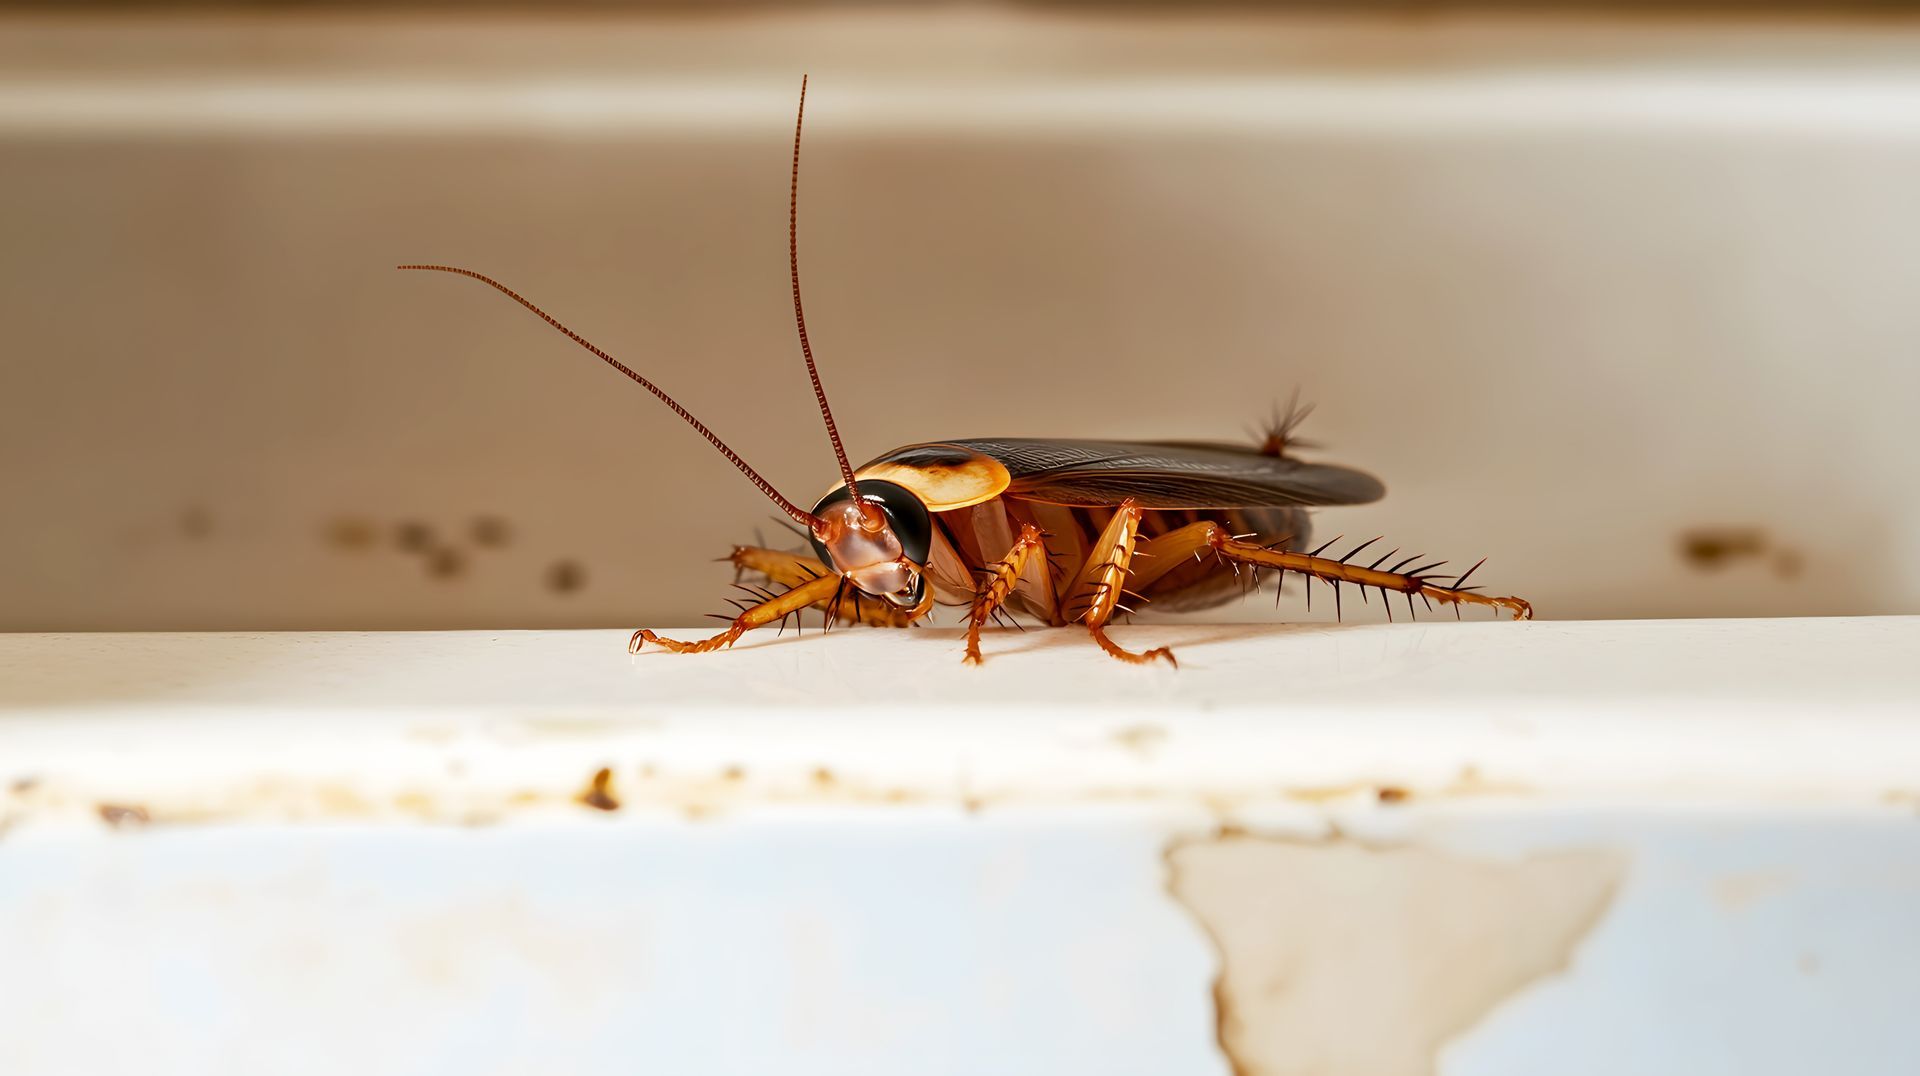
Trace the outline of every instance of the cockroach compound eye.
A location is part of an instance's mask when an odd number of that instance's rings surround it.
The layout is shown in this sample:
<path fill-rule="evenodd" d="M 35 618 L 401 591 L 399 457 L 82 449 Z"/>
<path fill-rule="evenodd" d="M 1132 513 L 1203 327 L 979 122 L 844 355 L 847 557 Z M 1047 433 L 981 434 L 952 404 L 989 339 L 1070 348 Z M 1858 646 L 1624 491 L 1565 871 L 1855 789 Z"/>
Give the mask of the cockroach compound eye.
<path fill-rule="evenodd" d="M 1309 609 L 1316 580 L 1329 588 L 1339 613 L 1345 586 L 1380 592 L 1390 619 L 1392 595 L 1401 595 L 1411 618 L 1416 597 L 1425 608 L 1478 606 L 1525 620 L 1533 611 L 1522 598 L 1486 596 L 1466 583 L 1480 564 L 1457 574 L 1439 572 L 1446 563 L 1393 551 L 1359 562 L 1381 539 L 1360 542 L 1343 555 L 1327 555 L 1339 537 L 1308 551 L 1311 507 L 1368 503 L 1385 495 L 1381 482 L 1359 470 L 1297 459 L 1294 431 L 1311 408 L 1291 406 L 1251 443 L 966 438 L 909 444 L 855 468 L 846 454 L 811 347 L 801 298 L 797 239 L 799 163 L 807 80 L 803 77 L 794 139 L 789 197 L 789 255 L 793 305 L 801 349 L 841 481 L 806 511 L 784 496 L 709 429 L 659 387 L 498 281 L 465 268 L 420 264 L 399 267 L 464 275 L 500 291 L 661 400 L 704 438 L 797 525 L 814 555 L 736 546 L 731 561 L 766 578 L 766 586 L 745 586 L 724 631 L 704 640 L 683 643 L 642 628 L 631 637 L 631 652 L 649 643 L 680 654 L 726 649 L 751 629 L 791 620 L 810 607 L 821 610 L 825 621 L 904 627 L 925 619 L 937 603 L 966 609 L 966 661 L 981 661 L 981 628 L 1013 611 L 1057 627 L 1080 624 L 1106 653 L 1134 664 L 1174 657 L 1165 646 L 1136 654 L 1113 643 L 1104 628 L 1134 600 L 1177 610 L 1211 608 L 1260 586 L 1263 572 L 1302 577 Z"/>

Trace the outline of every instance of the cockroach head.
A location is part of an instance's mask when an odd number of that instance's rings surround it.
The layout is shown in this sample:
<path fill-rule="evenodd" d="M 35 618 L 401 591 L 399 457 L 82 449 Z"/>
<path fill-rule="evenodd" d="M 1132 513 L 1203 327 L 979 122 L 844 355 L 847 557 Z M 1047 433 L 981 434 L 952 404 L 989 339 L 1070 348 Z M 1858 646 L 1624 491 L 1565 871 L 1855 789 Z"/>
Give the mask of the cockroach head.
<path fill-rule="evenodd" d="M 809 537 L 819 557 L 863 592 L 902 609 L 916 609 L 925 601 L 925 567 L 930 551 L 932 526 L 930 513 L 924 503 L 905 487 L 886 481 L 868 479 L 857 482 L 858 499 L 842 484 L 813 507 L 814 526 Z"/>

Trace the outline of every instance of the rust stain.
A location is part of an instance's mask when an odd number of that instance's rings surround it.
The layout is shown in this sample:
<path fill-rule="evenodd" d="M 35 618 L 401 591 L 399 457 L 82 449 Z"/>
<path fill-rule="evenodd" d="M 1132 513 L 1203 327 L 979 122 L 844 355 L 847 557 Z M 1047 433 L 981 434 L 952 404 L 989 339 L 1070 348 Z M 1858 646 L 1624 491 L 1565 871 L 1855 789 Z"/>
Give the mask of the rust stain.
<path fill-rule="evenodd" d="M 404 551 L 418 553 L 425 553 L 435 545 L 435 533 L 432 527 L 424 522 L 408 521 L 397 524 L 394 534 L 395 544 Z"/>
<path fill-rule="evenodd" d="M 214 527 L 213 517 L 208 509 L 203 505 L 194 504 L 183 509 L 179 522 L 180 530 L 185 537 L 194 540 L 204 540 L 212 534 Z"/>
<path fill-rule="evenodd" d="M 587 787 L 576 796 L 576 802 L 588 807 L 603 811 L 617 811 L 620 807 L 620 802 L 614 795 L 611 787 L 612 773 L 610 769 L 603 767 L 593 774 Z"/>
<path fill-rule="evenodd" d="M 14 778 L 10 783 L 9 788 L 11 793 L 17 796 L 23 796 L 31 792 L 38 787 L 41 782 L 42 778 L 36 775 L 25 775 Z"/>
<path fill-rule="evenodd" d="M 1678 540 L 1680 553 L 1689 566 L 1700 571 L 1718 571 L 1738 561 L 1764 561 L 1776 577 L 1784 580 L 1799 577 L 1804 565 L 1804 555 L 1797 549 L 1778 545 L 1764 529 L 1754 526 L 1701 526 L 1682 531 Z"/>
<path fill-rule="evenodd" d="M 585 582 L 585 570 L 576 560 L 563 559 L 553 563 L 546 572 L 546 587 L 556 593 L 563 594 L 572 593 L 582 588 Z"/>
<path fill-rule="evenodd" d="M 474 518 L 470 525 L 470 537 L 476 545 L 486 548 L 499 548 L 508 545 L 511 540 L 511 527 L 504 518 L 494 515 L 481 515 Z"/>
<path fill-rule="evenodd" d="M 1236 1076 L 1295 1076 L 1331 1072 L 1364 1076 L 1424 1076 L 1435 1071 L 1440 1050 L 1519 990 L 1569 967 L 1577 947 L 1606 912 L 1626 872 L 1626 857 L 1609 849 L 1585 849 L 1542 853 L 1518 860 L 1479 860 L 1413 846 L 1367 847 L 1337 837 L 1319 841 L 1250 837 L 1236 834 L 1175 843 L 1165 852 L 1169 893 L 1190 912 L 1215 947 L 1220 966 L 1212 987 L 1219 1049 Z"/>
<path fill-rule="evenodd" d="M 731 782 L 737 782 L 743 780 L 745 776 L 745 771 L 743 767 L 737 764 L 726 766 L 721 775 L 722 779 Z"/>
<path fill-rule="evenodd" d="M 835 776 L 831 770 L 824 766 L 818 766 L 812 772 L 812 779 L 814 784 L 822 788 L 832 787 L 836 782 Z"/>
<path fill-rule="evenodd" d="M 363 518 L 347 516 L 332 519 L 326 526 L 326 542 L 338 550 L 356 552 L 372 548 L 377 542 L 379 529 L 376 524 Z"/>
<path fill-rule="evenodd" d="M 109 804 L 102 803 L 97 806 L 97 812 L 101 819 L 115 828 L 124 828 L 148 824 L 152 817 L 144 806 Z"/>
<path fill-rule="evenodd" d="M 1402 787 L 1393 785 L 1381 785 L 1376 792 L 1377 800 L 1383 804 L 1397 804 L 1402 803 L 1409 799 L 1411 794 L 1408 790 Z"/>
<path fill-rule="evenodd" d="M 427 554 L 426 569 L 430 576 L 439 579 L 449 579 L 457 577 L 465 573 L 467 563 L 465 554 L 454 548 L 442 546 L 433 549 Z"/>
<path fill-rule="evenodd" d="M 1723 527 L 1698 527 L 1682 532 L 1679 539 L 1682 555 L 1694 568 L 1705 569 L 1719 568 L 1734 560 L 1759 556 L 1768 548 L 1769 540 L 1765 532 L 1757 527 Z"/>

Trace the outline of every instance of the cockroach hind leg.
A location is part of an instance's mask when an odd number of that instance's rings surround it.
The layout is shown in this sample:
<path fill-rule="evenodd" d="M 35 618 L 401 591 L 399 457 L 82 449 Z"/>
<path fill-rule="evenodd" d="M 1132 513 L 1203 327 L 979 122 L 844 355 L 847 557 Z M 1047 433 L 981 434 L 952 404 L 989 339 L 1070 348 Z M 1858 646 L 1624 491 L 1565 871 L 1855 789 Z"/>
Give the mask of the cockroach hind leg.
<path fill-rule="evenodd" d="M 1368 589 L 1379 589 L 1385 598 L 1395 591 L 1402 593 L 1411 613 L 1413 596 L 1417 595 L 1431 608 L 1436 601 L 1453 605 L 1457 616 L 1463 604 L 1481 605 L 1519 620 L 1533 619 L 1532 604 L 1518 597 L 1498 597 L 1478 593 L 1480 588 L 1463 585 L 1480 565 L 1476 564 L 1443 586 L 1426 574 L 1445 562 L 1436 562 L 1409 569 L 1422 557 L 1401 558 L 1396 548 L 1363 567 L 1349 562 L 1354 555 L 1373 542 L 1364 543 L 1336 560 L 1321 556 L 1338 538 L 1304 554 L 1272 550 L 1236 539 L 1214 524 L 1193 524 L 1193 531 L 1205 531 L 1204 541 L 1221 559 L 1289 571 L 1327 583 L 1334 590 L 1336 617 L 1340 615 L 1341 583 L 1354 583 L 1364 600 L 1369 602 Z"/>
<path fill-rule="evenodd" d="M 1141 652 L 1128 651 L 1107 637 L 1104 624 L 1088 624 L 1088 629 L 1093 640 L 1110 656 L 1131 664 L 1148 664 L 1157 659 L 1163 659 L 1178 669 L 1178 661 L 1169 647 L 1163 646 L 1157 647 Z"/>

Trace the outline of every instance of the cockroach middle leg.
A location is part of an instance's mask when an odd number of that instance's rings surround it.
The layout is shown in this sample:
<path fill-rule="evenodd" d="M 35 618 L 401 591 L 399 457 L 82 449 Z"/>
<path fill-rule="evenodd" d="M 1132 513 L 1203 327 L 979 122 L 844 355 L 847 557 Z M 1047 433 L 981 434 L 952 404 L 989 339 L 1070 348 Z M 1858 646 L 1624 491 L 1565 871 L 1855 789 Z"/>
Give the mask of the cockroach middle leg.
<path fill-rule="evenodd" d="M 1078 619 L 1089 631 L 1095 642 L 1110 656 L 1132 663 L 1146 663 L 1161 657 L 1177 667 L 1177 661 L 1169 648 L 1159 647 L 1139 653 L 1126 650 L 1110 639 L 1104 629 L 1116 611 L 1131 611 L 1121 601 L 1122 596 L 1134 596 L 1127 585 L 1137 582 L 1131 572 L 1141 514 L 1134 500 L 1130 498 L 1121 503 L 1091 548 L 1084 564 L 1064 593 L 1062 612 L 1069 619 Z"/>
<path fill-rule="evenodd" d="M 727 559 L 738 569 L 760 574 L 770 582 L 785 587 L 794 587 L 833 573 L 827 566 L 815 558 L 801 554 L 749 546 L 735 546 Z M 831 623 L 849 624 L 857 623 L 875 627 L 908 627 L 916 618 L 915 614 L 878 600 L 857 598 L 852 587 L 835 596 L 831 596 L 813 606 L 825 612 Z"/>
<path fill-rule="evenodd" d="M 1341 584 L 1351 584 L 1363 590 L 1370 588 L 1403 594 L 1411 610 L 1413 598 L 1454 605 L 1479 605 L 1510 614 L 1516 620 L 1533 618 L 1531 605 L 1522 598 L 1486 596 L 1464 585 L 1475 569 L 1471 568 L 1454 578 L 1427 574 L 1442 562 L 1419 564 L 1424 557 L 1405 557 L 1390 566 L 1381 567 L 1399 551 L 1381 556 L 1366 566 L 1348 562 L 1364 545 L 1339 558 L 1321 556 L 1327 545 L 1310 553 L 1276 550 L 1234 538 L 1219 524 L 1201 521 L 1151 540 L 1141 551 L 1155 556 L 1134 578 L 1134 585 L 1144 587 L 1186 556 L 1213 554 L 1227 561 L 1291 571 L 1323 581 L 1333 587 L 1337 600 Z M 1448 580 L 1444 587 L 1437 581 Z"/>
<path fill-rule="evenodd" d="M 636 631 L 630 639 L 629 653 L 637 653 L 645 643 L 652 643 L 674 653 L 702 653 L 729 647 L 748 631 L 783 620 L 787 616 L 823 601 L 832 602 L 845 584 L 843 577 L 830 573 L 788 589 L 783 593 L 744 609 L 732 622 L 727 630 L 707 639 L 695 642 L 685 642 L 661 637 L 646 628 Z"/>
<path fill-rule="evenodd" d="M 968 620 L 966 649 L 963 661 L 968 664 L 980 664 L 983 660 L 980 645 L 980 630 L 1012 593 L 1031 555 L 1044 550 L 1043 537 L 1038 528 L 1026 523 L 1006 555 L 987 569 L 983 580 L 976 585 L 975 595 Z"/>

